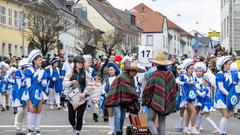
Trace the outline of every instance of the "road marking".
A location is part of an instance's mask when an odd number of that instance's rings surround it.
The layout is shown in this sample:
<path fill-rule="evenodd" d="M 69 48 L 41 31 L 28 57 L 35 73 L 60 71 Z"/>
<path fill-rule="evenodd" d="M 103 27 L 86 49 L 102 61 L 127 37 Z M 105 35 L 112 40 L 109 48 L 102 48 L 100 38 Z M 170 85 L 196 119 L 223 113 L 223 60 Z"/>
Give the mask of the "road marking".
<path fill-rule="evenodd" d="M 70 125 L 40 125 L 40 127 L 45 128 L 72 128 L 72 126 Z M 85 125 L 82 127 L 87 128 L 109 128 L 109 126 L 95 125 Z M 0 128 L 14 128 L 17 126 L 13 125 L 0 125 Z"/>

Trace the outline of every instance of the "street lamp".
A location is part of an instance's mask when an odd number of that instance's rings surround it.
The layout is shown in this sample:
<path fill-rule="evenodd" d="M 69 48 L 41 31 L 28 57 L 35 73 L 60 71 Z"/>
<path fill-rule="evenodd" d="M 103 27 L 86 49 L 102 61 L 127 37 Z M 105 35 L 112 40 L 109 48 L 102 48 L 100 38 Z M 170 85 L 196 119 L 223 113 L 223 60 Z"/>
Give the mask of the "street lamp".
<path fill-rule="evenodd" d="M 25 54 L 25 49 L 26 51 L 24 43 L 25 34 L 24 36 L 25 22 L 25 10 L 24 12 L 25 6 L 29 6 L 37 3 L 40 4 L 41 4 L 45 1 L 43 0 L 38 0 L 33 2 L 27 3 L 21 2 L 22 4 L 21 21 L 21 25 L 22 39 L 22 46 L 23 50 L 22 53 Z"/>

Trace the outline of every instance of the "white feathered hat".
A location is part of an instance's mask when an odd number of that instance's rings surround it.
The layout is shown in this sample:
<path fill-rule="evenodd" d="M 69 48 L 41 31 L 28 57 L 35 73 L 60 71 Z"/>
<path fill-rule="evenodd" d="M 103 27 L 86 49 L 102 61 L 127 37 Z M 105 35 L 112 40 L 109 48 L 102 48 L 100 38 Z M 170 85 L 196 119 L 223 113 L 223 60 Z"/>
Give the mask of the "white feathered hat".
<path fill-rule="evenodd" d="M 12 74 L 12 73 L 17 71 L 18 70 L 14 67 L 12 67 L 11 69 L 10 67 L 10 71 L 9 69 L 7 74 L 9 75 Z"/>
<path fill-rule="evenodd" d="M 194 69 L 197 70 L 201 70 L 206 71 L 206 64 L 203 62 L 197 62 L 196 64 L 195 62 Z"/>
<path fill-rule="evenodd" d="M 192 65 L 190 64 L 194 64 L 194 63 L 193 59 L 189 58 L 187 60 L 186 58 L 183 62 L 183 69 L 186 70 L 188 66 Z"/>
<path fill-rule="evenodd" d="M 184 65 L 182 64 L 181 64 L 176 67 L 180 70 L 185 70 L 183 69 L 184 67 Z"/>
<path fill-rule="evenodd" d="M 238 71 L 238 69 L 239 71 L 238 66 L 236 62 L 233 62 L 230 66 L 230 71 Z"/>
<path fill-rule="evenodd" d="M 28 56 L 28 62 L 31 63 L 33 62 L 31 61 L 35 60 L 33 59 L 40 55 L 41 57 L 42 55 L 41 50 L 40 50 L 34 49 L 36 50 L 32 50 Z"/>
<path fill-rule="evenodd" d="M 9 65 L 3 61 L 0 63 L 0 68 L 2 68 L 2 66 L 5 66 L 8 70 L 9 66 Z"/>
<path fill-rule="evenodd" d="M 204 72 L 203 78 L 209 83 L 211 83 L 209 84 L 215 88 L 216 88 L 216 76 L 211 72 L 207 72 L 205 74 Z"/>
<path fill-rule="evenodd" d="M 121 61 L 122 64 L 126 62 L 126 61 L 130 61 L 131 63 L 132 59 L 130 56 L 124 56 L 122 60 Z"/>
<path fill-rule="evenodd" d="M 30 64 L 27 58 L 23 58 L 19 63 L 19 65 L 18 63 L 19 67 L 26 67 L 31 66 L 31 62 Z"/>
<path fill-rule="evenodd" d="M 216 65 L 218 70 L 221 70 L 222 66 L 229 60 L 233 57 L 230 56 L 224 56 L 220 57 L 217 61 Z"/>
<path fill-rule="evenodd" d="M 89 54 L 87 55 L 83 55 L 84 60 L 87 61 L 91 61 L 92 60 L 92 56 Z"/>

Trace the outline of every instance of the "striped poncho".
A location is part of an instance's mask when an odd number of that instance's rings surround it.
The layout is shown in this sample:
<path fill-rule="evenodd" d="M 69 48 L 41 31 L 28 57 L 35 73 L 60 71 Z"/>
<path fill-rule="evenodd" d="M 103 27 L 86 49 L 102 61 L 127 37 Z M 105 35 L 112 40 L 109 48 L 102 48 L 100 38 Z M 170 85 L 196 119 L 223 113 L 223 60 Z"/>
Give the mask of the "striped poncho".
<path fill-rule="evenodd" d="M 137 113 L 139 108 L 137 106 L 136 102 L 139 97 L 136 92 L 135 87 L 134 78 L 129 76 L 127 73 L 128 72 L 123 72 L 123 73 L 116 77 L 111 86 L 107 97 L 105 102 L 105 106 L 108 107 L 118 106 L 120 105 L 125 107 L 129 112 L 133 113 Z"/>
<path fill-rule="evenodd" d="M 172 72 L 171 71 L 167 71 L 157 70 L 151 74 L 149 80 L 148 78 L 147 84 L 144 90 L 142 98 L 143 98 L 143 105 L 145 105 L 152 108 L 154 110 L 158 112 L 161 112 L 162 115 L 166 115 L 174 111 L 176 107 L 176 101 L 175 103 L 177 86 L 175 82 L 175 78 Z"/>

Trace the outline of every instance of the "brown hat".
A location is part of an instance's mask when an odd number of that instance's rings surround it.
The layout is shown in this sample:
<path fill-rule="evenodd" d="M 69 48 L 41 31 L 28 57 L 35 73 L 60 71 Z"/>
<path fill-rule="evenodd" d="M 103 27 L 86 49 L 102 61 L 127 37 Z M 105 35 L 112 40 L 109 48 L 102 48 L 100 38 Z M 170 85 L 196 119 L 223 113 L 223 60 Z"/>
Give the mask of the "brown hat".
<path fill-rule="evenodd" d="M 159 52 L 156 57 L 157 58 L 150 59 L 148 60 L 152 63 L 153 63 L 164 66 L 168 66 L 173 64 L 173 62 L 169 60 L 166 59 L 164 52 Z"/>
<path fill-rule="evenodd" d="M 139 73 L 143 73 L 146 71 L 143 69 L 138 67 L 137 63 L 136 62 L 132 62 L 130 65 L 130 66 L 124 68 L 125 71 L 133 71 L 131 70 L 139 72 Z"/>

